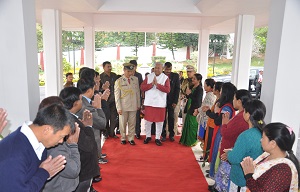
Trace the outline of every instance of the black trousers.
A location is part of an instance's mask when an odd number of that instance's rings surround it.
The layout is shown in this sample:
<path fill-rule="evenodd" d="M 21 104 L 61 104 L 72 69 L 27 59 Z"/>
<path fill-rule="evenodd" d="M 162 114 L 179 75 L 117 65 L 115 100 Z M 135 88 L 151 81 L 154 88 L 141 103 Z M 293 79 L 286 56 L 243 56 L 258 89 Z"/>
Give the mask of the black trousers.
<path fill-rule="evenodd" d="M 141 123 L 140 110 L 137 110 L 136 117 L 136 121 L 135 132 L 137 136 L 138 134 L 138 137 L 141 133 Z"/>
<path fill-rule="evenodd" d="M 169 137 L 174 137 L 175 133 L 174 132 L 174 121 L 175 123 L 174 112 L 175 108 L 173 108 L 172 104 L 168 104 L 166 108 L 166 117 L 163 125 L 162 136 L 162 137 L 166 137 L 166 126 L 167 122 L 168 124 Z"/>
<path fill-rule="evenodd" d="M 206 131 L 208 131 L 208 136 L 207 141 L 204 142 L 207 142 L 206 148 L 206 152 L 207 151 L 211 149 L 211 145 L 214 129 L 215 128 L 207 127 Z M 206 160 L 208 157 L 210 152 L 206 153 L 205 154 L 204 159 Z"/>
<path fill-rule="evenodd" d="M 110 114 L 108 119 L 107 117 L 107 123 L 106 125 L 107 131 L 110 137 L 116 136 L 115 135 L 115 130 L 117 123 L 117 119 L 118 113 L 117 115 L 116 105 L 114 101 L 113 103 L 109 103 L 109 108 Z"/>

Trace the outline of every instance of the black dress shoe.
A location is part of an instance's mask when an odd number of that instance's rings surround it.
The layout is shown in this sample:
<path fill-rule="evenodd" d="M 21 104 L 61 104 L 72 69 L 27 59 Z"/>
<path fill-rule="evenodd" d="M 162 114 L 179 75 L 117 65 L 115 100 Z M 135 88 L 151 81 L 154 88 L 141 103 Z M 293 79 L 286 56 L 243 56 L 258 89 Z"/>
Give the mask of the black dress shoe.
<path fill-rule="evenodd" d="M 209 170 L 207 170 L 204 172 L 209 173 Z"/>
<path fill-rule="evenodd" d="M 137 144 L 133 141 L 135 140 L 130 140 L 132 141 L 128 141 L 130 145 L 135 145 Z"/>
<path fill-rule="evenodd" d="M 165 142 L 166 141 L 166 137 L 162 137 L 161 142 Z"/>
<path fill-rule="evenodd" d="M 160 140 L 159 139 L 155 139 L 155 141 L 156 145 L 161 146 L 162 144 Z"/>
<path fill-rule="evenodd" d="M 151 137 L 147 137 L 144 141 L 144 144 L 148 144 L 151 140 Z"/>
<path fill-rule="evenodd" d="M 136 134 L 136 138 L 138 139 L 142 138 L 140 136 L 140 134 Z"/>
<path fill-rule="evenodd" d="M 95 183 L 99 182 L 103 179 L 101 177 L 97 177 L 92 179 L 94 180 L 91 182 Z"/>
<path fill-rule="evenodd" d="M 126 140 L 122 140 L 121 143 L 123 145 L 127 144 L 126 143 Z"/>
<path fill-rule="evenodd" d="M 171 142 L 174 142 L 175 141 L 174 137 L 171 137 L 169 138 Z"/>

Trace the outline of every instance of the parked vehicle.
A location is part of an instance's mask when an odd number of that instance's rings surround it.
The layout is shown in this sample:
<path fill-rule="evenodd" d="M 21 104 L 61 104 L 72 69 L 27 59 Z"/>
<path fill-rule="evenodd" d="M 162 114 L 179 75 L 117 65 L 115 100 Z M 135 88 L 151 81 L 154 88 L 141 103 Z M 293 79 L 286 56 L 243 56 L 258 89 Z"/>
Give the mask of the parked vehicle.
<path fill-rule="evenodd" d="M 251 93 L 251 94 L 254 98 L 256 93 L 255 91 L 254 80 L 256 75 L 259 74 L 259 71 L 264 68 L 262 67 L 250 67 L 249 76 L 249 84 L 248 89 Z M 231 82 L 231 74 L 228 75 L 218 76 L 211 77 L 217 82 L 221 82 L 225 83 L 227 82 Z"/>

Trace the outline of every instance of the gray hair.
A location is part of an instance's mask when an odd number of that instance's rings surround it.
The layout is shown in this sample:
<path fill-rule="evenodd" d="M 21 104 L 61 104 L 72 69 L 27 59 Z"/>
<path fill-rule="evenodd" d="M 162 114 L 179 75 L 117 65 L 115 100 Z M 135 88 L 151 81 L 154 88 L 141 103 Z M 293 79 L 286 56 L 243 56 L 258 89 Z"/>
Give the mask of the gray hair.
<path fill-rule="evenodd" d="M 159 62 L 155 62 L 155 65 L 153 66 L 160 65 L 163 67 L 163 63 Z"/>

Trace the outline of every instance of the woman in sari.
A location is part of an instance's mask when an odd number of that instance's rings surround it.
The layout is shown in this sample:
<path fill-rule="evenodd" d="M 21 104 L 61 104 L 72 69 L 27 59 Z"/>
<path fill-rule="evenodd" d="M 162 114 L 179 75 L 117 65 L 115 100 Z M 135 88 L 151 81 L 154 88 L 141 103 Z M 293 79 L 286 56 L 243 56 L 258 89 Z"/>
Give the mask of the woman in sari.
<path fill-rule="evenodd" d="M 202 148 L 203 148 L 205 136 L 206 122 L 207 124 L 208 117 L 205 112 L 202 111 L 202 107 L 205 106 L 209 106 L 207 107 L 211 108 L 215 102 L 216 98 L 217 97 L 213 94 L 213 90 L 215 83 L 214 79 L 206 79 L 204 83 L 204 89 L 206 93 L 205 97 L 203 100 L 201 107 L 199 107 L 197 111 L 193 112 L 195 116 L 196 114 L 198 123 L 199 123 L 198 138 L 201 142 Z"/>
<path fill-rule="evenodd" d="M 249 91 L 244 89 L 240 90 L 236 91 L 233 101 L 233 105 L 236 110 L 238 110 L 238 114 L 230 120 L 229 117 L 229 113 L 223 114 L 221 131 L 222 139 L 220 147 L 220 151 L 221 161 L 217 172 L 215 178 L 216 183 L 215 184 L 215 188 L 219 191 L 229 191 L 229 177 L 231 166 L 227 160 L 226 153 L 224 156 L 224 149 L 233 148 L 235 142 L 237 138 L 241 133 L 249 128 L 248 123 L 243 119 L 244 105 L 253 98 L 252 97 Z"/>
<path fill-rule="evenodd" d="M 299 162 L 293 153 L 292 149 L 295 139 L 295 134 L 292 129 L 286 125 L 282 123 L 270 123 L 263 128 L 263 132 L 261 142 L 262 147 L 265 152 L 261 155 L 254 161 L 251 157 L 245 157 L 241 164 L 245 175 L 247 188 L 254 192 L 263 192 L 268 191 L 285 192 L 289 191 L 294 192 L 298 192 L 299 184 Z"/>
<path fill-rule="evenodd" d="M 229 191 L 232 192 L 246 192 L 246 182 L 243 171 L 240 165 L 244 158 L 248 156 L 254 159 L 263 153 L 260 141 L 262 134 L 262 129 L 264 126 L 264 119 L 266 112 L 265 105 L 261 101 L 257 100 L 253 100 L 246 103 L 244 107 L 244 111 L 243 115 L 244 119 L 249 125 L 249 129 L 241 133 L 238 137 L 232 149 L 224 149 L 225 154 L 224 154 L 228 161 L 231 165 Z"/>
<path fill-rule="evenodd" d="M 216 82 L 213 88 L 213 93 L 216 97 L 216 101 L 214 104 L 211 108 L 208 106 L 204 106 L 202 107 L 202 111 L 205 112 L 208 117 L 207 123 L 206 126 L 205 140 L 203 150 L 203 155 L 198 161 L 202 162 L 208 160 L 208 157 L 211 146 L 211 142 L 215 125 L 214 122 L 214 118 L 216 117 L 216 113 L 215 115 L 214 110 L 215 106 L 221 95 L 222 94 L 220 94 L 223 83 L 224 82 Z"/>
<path fill-rule="evenodd" d="M 184 111 L 187 114 L 184 123 L 183 132 L 182 130 L 182 135 L 179 142 L 180 143 L 187 146 L 195 146 L 197 143 L 197 137 L 198 123 L 196 119 L 196 116 L 194 116 L 194 112 L 198 110 L 198 109 L 201 105 L 202 102 L 203 92 L 201 80 L 202 80 L 202 75 L 197 73 L 192 77 L 192 82 L 193 86 L 192 90 L 188 89 L 186 91 L 187 96 L 188 100 L 186 105 Z"/>
<path fill-rule="evenodd" d="M 229 83 L 224 83 L 221 89 L 221 96 L 217 103 L 215 107 L 215 113 L 218 115 L 214 118 L 214 122 L 216 126 L 214 129 L 211 146 L 209 158 L 210 162 L 210 166 L 209 177 L 214 178 L 216 172 L 218 168 L 220 160 L 219 152 L 219 148 L 221 140 L 221 132 L 220 134 L 222 121 L 223 114 L 228 113 L 229 115 L 229 119 L 230 119 L 235 116 L 235 111 L 233 107 L 233 101 L 234 93 L 236 92 L 236 88 L 233 84 L 228 82 Z"/>

